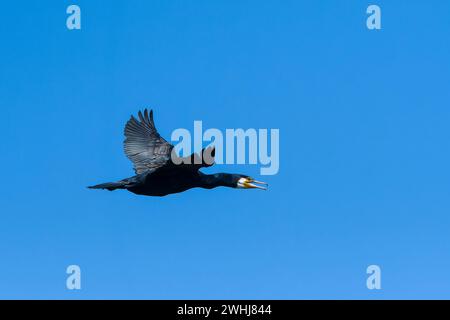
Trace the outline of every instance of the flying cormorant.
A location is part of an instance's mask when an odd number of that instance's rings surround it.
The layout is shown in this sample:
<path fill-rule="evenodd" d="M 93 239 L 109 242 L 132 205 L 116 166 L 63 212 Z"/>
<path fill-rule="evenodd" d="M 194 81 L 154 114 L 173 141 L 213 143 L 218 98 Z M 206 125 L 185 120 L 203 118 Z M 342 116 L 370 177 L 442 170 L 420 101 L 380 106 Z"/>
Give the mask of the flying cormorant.
<path fill-rule="evenodd" d="M 138 111 L 139 122 L 133 115 L 126 124 L 124 131 L 125 136 L 124 149 L 126 156 L 133 162 L 136 175 L 116 182 L 110 182 L 87 187 L 93 189 L 105 189 L 109 190 L 124 189 L 139 195 L 156 196 L 163 196 L 184 191 L 196 187 L 210 189 L 221 186 L 235 188 L 256 188 L 265 190 L 266 183 L 257 181 L 247 175 L 225 173 L 207 174 L 202 173 L 199 169 L 211 166 L 214 161 L 214 148 L 203 149 L 201 158 L 195 153 L 185 159 L 176 156 L 172 145 L 159 135 L 155 127 L 153 119 L 153 111 L 145 109 L 143 113 Z"/>

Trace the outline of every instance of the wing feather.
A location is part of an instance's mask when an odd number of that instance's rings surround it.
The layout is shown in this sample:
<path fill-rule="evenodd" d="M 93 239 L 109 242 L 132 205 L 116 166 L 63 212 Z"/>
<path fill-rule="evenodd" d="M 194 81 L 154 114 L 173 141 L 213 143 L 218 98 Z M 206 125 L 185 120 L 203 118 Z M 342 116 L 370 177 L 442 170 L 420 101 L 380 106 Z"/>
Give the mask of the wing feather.
<path fill-rule="evenodd" d="M 124 133 L 126 138 L 124 142 L 124 150 L 127 157 L 133 162 L 135 171 L 138 174 L 150 170 L 154 171 L 163 166 L 170 160 L 170 156 L 173 146 L 160 136 L 155 127 L 153 119 L 153 111 L 145 109 L 143 114 L 140 110 L 138 114 L 139 121 L 133 115 L 125 126 Z"/>

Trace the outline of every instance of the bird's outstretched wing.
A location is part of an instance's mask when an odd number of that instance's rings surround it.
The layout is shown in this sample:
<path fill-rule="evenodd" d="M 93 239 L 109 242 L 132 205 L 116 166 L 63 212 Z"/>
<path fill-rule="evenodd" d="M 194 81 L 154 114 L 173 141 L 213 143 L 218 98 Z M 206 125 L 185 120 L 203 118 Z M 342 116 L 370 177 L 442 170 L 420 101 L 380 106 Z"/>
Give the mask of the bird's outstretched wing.
<path fill-rule="evenodd" d="M 133 163 L 136 174 L 139 174 L 149 170 L 154 171 L 163 166 L 170 160 L 171 153 L 173 146 L 160 136 L 155 127 L 153 119 L 153 111 L 145 109 L 143 115 L 141 111 L 138 112 L 139 122 L 133 115 L 126 124 L 124 132 L 126 138 L 124 142 L 124 150 L 126 155 Z"/>
<path fill-rule="evenodd" d="M 194 153 L 189 156 L 185 157 L 179 157 L 175 155 L 173 160 L 176 164 L 180 165 L 181 168 L 196 171 L 204 167 L 209 167 L 213 165 L 215 160 L 215 146 L 211 146 L 206 148 L 202 149 L 201 154 L 201 158 L 198 153 Z"/>

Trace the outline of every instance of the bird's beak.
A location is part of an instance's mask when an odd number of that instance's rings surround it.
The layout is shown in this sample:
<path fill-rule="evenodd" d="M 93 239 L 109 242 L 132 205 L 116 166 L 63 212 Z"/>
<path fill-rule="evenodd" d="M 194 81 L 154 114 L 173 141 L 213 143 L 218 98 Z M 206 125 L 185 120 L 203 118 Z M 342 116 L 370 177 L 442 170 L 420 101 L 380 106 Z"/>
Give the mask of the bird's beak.
<path fill-rule="evenodd" d="M 251 178 L 245 178 L 243 185 L 244 188 L 257 188 L 263 190 L 267 190 L 267 188 L 268 184 L 264 182 L 258 181 Z"/>

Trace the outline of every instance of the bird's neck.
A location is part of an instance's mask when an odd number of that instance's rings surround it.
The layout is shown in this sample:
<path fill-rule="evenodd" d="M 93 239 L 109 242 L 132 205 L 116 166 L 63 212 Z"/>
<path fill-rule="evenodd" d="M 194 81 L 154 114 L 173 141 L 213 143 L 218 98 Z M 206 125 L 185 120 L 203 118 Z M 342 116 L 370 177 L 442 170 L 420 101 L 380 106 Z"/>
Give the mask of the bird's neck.
<path fill-rule="evenodd" d="M 233 187 L 231 176 L 230 174 L 222 173 L 218 173 L 214 174 L 201 174 L 200 179 L 200 187 L 208 189 L 210 189 L 222 186 L 229 187 Z"/>

